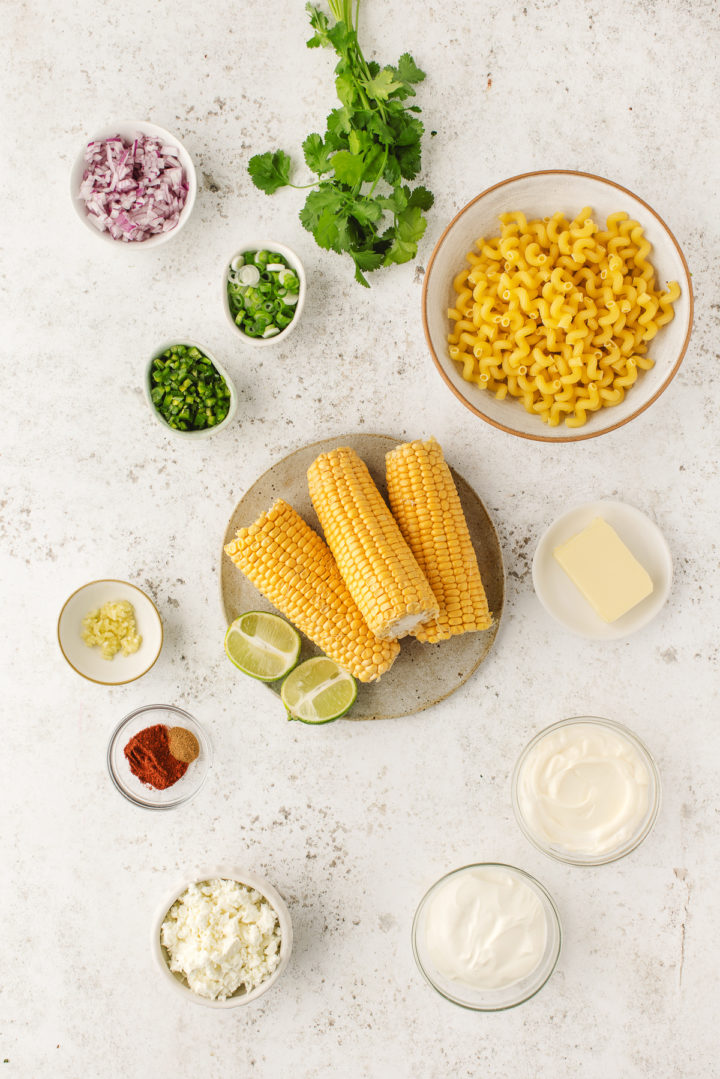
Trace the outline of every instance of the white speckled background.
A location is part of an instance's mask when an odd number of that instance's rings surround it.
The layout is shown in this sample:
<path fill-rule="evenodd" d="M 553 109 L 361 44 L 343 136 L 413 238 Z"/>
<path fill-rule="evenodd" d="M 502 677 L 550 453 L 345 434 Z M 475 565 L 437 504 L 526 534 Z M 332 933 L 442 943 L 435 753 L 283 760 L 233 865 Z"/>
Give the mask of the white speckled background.
<path fill-rule="evenodd" d="M 525 1 L 460 5 L 363 0 L 361 37 L 368 55 L 390 63 L 408 49 L 429 75 L 418 94 L 427 127 L 423 180 L 438 196 L 417 264 L 375 275 L 370 292 L 357 287 L 344 260 L 318 249 L 296 219 L 303 196 L 288 190 L 269 198 L 252 188 L 245 169 L 249 154 L 280 146 L 294 152 L 333 106 L 332 57 L 303 47 L 309 33 L 302 2 L 87 4 L 62 0 L 53 5 L 6 4 L 2 148 L 3 609 L 0 1077 L 219 1077 L 380 1079 L 565 1079 L 692 1079 L 717 1075 L 718 863 L 718 456 L 718 99 L 719 9 L 712 0 Z M 496 518 L 510 574 L 506 624 L 490 660 L 457 696 L 419 716 L 381 724 L 289 725 L 265 689 L 239 677 L 224 657 L 217 577 L 220 538 L 235 502 L 260 472 L 295 446 L 347 430 L 438 436 L 451 463 L 475 485 Z M 475 420 L 440 383 L 427 355 L 418 315 L 423 266 L 447 219 L 481 189 L 516 172 L 550 167 L 578 168 L 611 177 L 648 200 L 677 234 L 695 278 L 696 328 L 679 376 L 648 413 L 605 439 L 554 448 L 513 439 Z M 655 832 L 632 857 L 603 869 L 583 870 L 550 861 L 525 842 L 512 818 L 508 778 L 528 736 L 554 720 L 584 711 L 625 721 L 647 741 L 661 766 L 665 797 Z M 414 908 L 431 881 L 454 866 L 481 859 L 512 861 L 540 877 L 559 903 L 566 937 L 558 970 L 539 997 L 513 1012 L 485 1016 L 461 1011 L 436 996 L 415 970 L 408 937 Z M 296 930 L 295 957 L 275 993 L 247 1008 L 216 1014 L 168 994 L 151 964 L 147 937 L 160 900 L 176 883 L 222 863 L 251 867 L 269 876 L 289 902 Z M 539 533 L 566 505 L 607 495 L 648 512 L 669 538 L 677 573 L 669 604 L 653 624 L 628 641 L 603 646 L 573 639 L 549 620 L 534 597 L 529 569 Z M 178 133 L 197 163 L 200 188 L 193 219 L 179 237 L 157 251 L 110 251 L 79 225 L 68 200 L 68 171 L 88 132 L 119 116 L 150 119 Z M 106 575 L 134 580 L 156 599 L 165 622 L 167 644 L 155 669 L 136 684 L 111 690 L 83 682 L 64 664 L 54 636 L 58 610 L 79 583 Z M 212 734 L 217 762 L 196 802 L 168 815 L 146 814 L 121 800 L 104 771 L 107 738 L 122 714 L 153 700 L 175 702 L 195 713 Z M 241 347 L 224 320 L 218 286 L 225 256 L 260 231 L 299 250 L 311 284 L 303 322 L 287 345 L 257 354 Z M 227 433 L 195 446 L 171 440 L 151 420 L 139 389 L 143 362 L 158 342 L 185 334 L 203 341 L 227 365 L 242 395 L 238 419 Z"/>

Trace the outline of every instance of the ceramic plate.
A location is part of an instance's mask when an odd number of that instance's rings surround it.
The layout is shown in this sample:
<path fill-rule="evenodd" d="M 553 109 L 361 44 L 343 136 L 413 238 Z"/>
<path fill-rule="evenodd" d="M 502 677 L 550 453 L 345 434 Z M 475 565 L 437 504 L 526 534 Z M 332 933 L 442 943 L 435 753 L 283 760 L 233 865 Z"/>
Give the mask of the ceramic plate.
<path fill-rule="evenodd" d="M 162 622 L 154 603 L 143 591 L 133 584 L 118 580 L 104 579 L 91 582 L 76 590 L 66 601 L 59 616 L 57 629 L 59 645 L 65 659 L 76 672 L 90 681 L 105 685 L 117 685 L 136 680 L 153 666 L 161 651 L 163 640 Z M 82 620 L 90 612 L 110 601 L 127 600 L 134 606 L 137 629 L 143 640 L 137 652 L 128 656 L 119 653 L 109 660 L 103 658 L 99 648 L 87 646 L 82 639 Z"/>
<path fill-rule="evenodd" d="M 502 553 L 495 528 L 483 503 L 467 482 L 452 470 L 476 553 L 494 623 L 488 631 L 461 635 L 436 644 L 422 644 L 410 637 L 403 639 L 401 653 L 390 670 L 375 684 L 358 684 L 358 697 L 348 719 L 384 719 L 413 714 L 438 703 L 462 686 L 487 656 L 496 637 L 504 607 L 505 583 Z M 322 532 L 309 497 L 306 475 L 308 468 L 317 456 L 340 446 L 351 446 L 365 462 L 385 498 L 385 454 L 402 441 L 385 435 L 355 434 L 342 435 L 303 447 L 272 466 L 246 493 L 236 507 L 227 526 L 223 544 L 234 538 L 237 530 L 252 523 L 279 497 L 284 498 L 318 533 Z M 227 625 L 247 609 L 275 610 L 221 551 L 220 585 L 222 605 Z M 300 660 L 320 654 L 320 650 L 304 637 Z M 279 696 L 279 682 L 267 687 Z"/>
<path fill-rule="evenodd" d="M 422 292 L 422 315 L 426 338 L 434 361 L 444 382 L 469 410 L 492 425 L 514 435 L 542 441 L 561 442 L 581 440 L 603 434 L 635 418 L 657 399 L 675 376 L 687 348 L 693 321 L 693 296 L 690 272 L 679 244 L 661 217 L 642 199 L 617 183 L 592 174 L 563 170 L 533 172 L 504 180 L 475 197 L 454 217 L 437 242 L 427 266 Z M 573 218 L 586 204 L 593 208 L 595 218 L 604 224 L 608 215 L 621 209 L 639 222 L 652 246 L 651 259 L 660 287 L 673 279 L 679 282 L 681 293 L 674 305 L 674 319 L 660 330 L 650 344 L 649 353 L 656 366 L 641 375 L 620 404 L 589 414 L 586 425 L 573 429 L 562 424 L 551 429 L 536 416 L 526 412 L 521 402 L 515 399 L 497 400 L 494 395 L 463 379 L 459 366 L 448 357 L 447 335 L 450 325 L 446 310 L 454 305 L 453 278 L 466 264 L 466 255 L 478 237 L 500 235 L 499 213 L 522 210 L 529 218 L 550 216 L 559 210 Z"/>
<path fill-rule="evenodd" d="M 672 559 L 666 540 L 656 525 L 638 509 L 620 502 L 599 501 L 586 504 L 571 510 L 553 523 L 541 537 L 533 561 L 533 583 L 540 602 L 550 614 L 569 629 L 586 638 L 604 640 L 624 638 L 646 625 L 662 608 L 669 594 L 672 578 Z M 597 517 L 602 517 L 616 532 L 635 557 L 645 567 L 653 582 L 654 590 L 646 599 L 613 623 L 604 623 L 553 557 L 553 550 L 589 525 Z"/>

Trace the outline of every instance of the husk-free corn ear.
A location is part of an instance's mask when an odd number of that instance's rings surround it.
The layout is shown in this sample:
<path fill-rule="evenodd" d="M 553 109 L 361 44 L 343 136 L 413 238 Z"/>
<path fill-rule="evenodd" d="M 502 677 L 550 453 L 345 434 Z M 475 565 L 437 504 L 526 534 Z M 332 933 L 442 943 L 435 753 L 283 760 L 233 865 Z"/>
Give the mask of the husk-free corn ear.
<path fill-rule="evenodd" d="M 470 535 L 456 488 L 440 446 L 434 438 L 401 445 L 386 455 L 387 484 L 390 507 L 404 537 L 429 581 L 438 600 L 440 610 L 437 617 L 424 623 L 413 632 L 419 641 L 434 642 L 470 631 L 485 630 L 493 624 Z"/>
<path fill-rule="evenodd" d="M 236 538 L 225 546 L 225 552 L 242 572 L 268 600 L 327 655 L 360 681 L 367 682 L 376 680 L 391 667 L 400 650 L 397 641 L 380 640 L 370 631 L 346 586 L 329 549 L 318 534 L 284 500 L 280 499 L 253 524 L 237 531 Z"/>
<path fill-rule="evenodd" d="M 382 639 L 406 636 L 416 626 L 437 615 L 439 607 L 429 583 L 401 534 L 398 526 L 373 481 L 365 464 L 351 448 L 339 448 L 316 458 L 308 472 L 310 495 L 330 549 L 349 590 L 372 632 Z"/>

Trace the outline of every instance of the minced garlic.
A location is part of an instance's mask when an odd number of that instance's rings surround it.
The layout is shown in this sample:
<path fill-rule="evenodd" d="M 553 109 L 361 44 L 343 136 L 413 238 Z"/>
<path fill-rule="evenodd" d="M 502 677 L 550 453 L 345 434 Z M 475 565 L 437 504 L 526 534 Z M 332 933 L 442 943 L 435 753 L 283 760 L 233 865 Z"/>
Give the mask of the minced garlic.
<path fill-rule="evenodd" d="M 134 607 L 126 600 L 106 602 L 101 608 L 89 612 L 82 620 L 82 639 L 90 647 L 100 647 L 103 658 L 110 660 L 120 651 L 126 656 L 137 652 L 142 642 L 142 638 L 137 632 Z"/>

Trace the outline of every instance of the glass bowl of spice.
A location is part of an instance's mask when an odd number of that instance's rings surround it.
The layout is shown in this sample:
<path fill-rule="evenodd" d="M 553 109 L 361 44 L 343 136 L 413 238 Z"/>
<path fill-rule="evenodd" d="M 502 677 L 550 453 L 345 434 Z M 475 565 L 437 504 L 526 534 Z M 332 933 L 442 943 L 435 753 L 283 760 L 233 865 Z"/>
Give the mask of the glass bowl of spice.
<path fill-rule="evenodd" d="M 196 719 L 182 709 L 172 705 L 154 704 L 136 709 L 123 719 L 113 733 L 108 746 L 107 762 L 111 779 L 119 792 L 133 804 L 150 809 L 172 809 L 192 799 L 204 785 L 212 760 L 212 750 L 208 736 Z"/>

